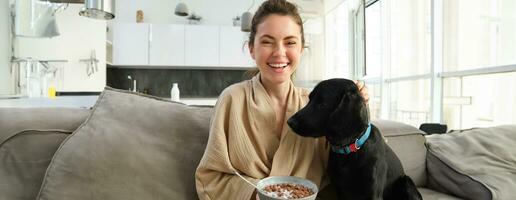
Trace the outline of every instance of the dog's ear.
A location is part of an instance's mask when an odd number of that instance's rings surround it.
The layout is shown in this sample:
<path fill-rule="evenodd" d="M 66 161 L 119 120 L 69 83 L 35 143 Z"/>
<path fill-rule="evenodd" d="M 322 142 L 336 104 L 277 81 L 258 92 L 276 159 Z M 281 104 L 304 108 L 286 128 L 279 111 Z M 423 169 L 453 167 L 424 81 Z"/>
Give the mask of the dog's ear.
<path fill-rule="evenodd" d="M 363 98 L 357 91 L 346 91 L 343 95 L 337 107 L 333 113 L 331 113 L 328 122 L 328 126 L 330 129 L 330 131 L 341 132 L 347 132 L 354 133 L 361 132 L 364 127 L 368 125 L 369 119 L 369 115 L 367 107 Z"/>

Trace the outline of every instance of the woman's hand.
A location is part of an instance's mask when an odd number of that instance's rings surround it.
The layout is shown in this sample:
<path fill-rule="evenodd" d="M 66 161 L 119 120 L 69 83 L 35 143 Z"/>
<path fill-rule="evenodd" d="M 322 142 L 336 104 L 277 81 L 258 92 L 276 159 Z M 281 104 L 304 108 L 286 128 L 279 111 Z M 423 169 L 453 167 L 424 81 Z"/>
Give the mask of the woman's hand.
<path fill-rule="evenodd" d="M 359 91 L 361 95 L 364 99 L 366 104 L 368 104 L 369 99 L 369 95 L 368 91 L 367 86 L 366 86 L 364 81 L 356 80 L 354 80 L 355 83 L 359 89 Z"/>

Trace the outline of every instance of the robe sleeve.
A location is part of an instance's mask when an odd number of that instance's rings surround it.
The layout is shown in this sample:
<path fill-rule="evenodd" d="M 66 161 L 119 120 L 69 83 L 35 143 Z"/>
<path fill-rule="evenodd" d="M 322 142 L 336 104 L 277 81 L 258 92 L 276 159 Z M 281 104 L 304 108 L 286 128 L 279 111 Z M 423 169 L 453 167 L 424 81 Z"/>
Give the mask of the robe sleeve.
<path fill-rule="evenodd" d="M 196 189 L 200 200 L 238 199 L 246 200 L 250 200 L 255 189 L 239 177 L 233 173 L 234 169 L 229 157 L 227 139 L 231 108 L 232 104 L 231 99 L 230 92 L 223 92 L 219 98 L 214 110 L 214 114 L 211 121 L 209 137 L 206 149 L 195 174 Z M 258 180 L 241 173 L 241 174 L 255 184 Z"/>

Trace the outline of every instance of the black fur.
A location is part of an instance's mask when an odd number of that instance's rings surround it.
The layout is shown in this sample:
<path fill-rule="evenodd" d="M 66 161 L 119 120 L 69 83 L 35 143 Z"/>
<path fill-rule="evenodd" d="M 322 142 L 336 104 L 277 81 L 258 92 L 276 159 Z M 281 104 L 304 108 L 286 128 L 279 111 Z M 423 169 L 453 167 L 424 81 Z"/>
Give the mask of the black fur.
<path fill-rule="evenodd" d="M 330 151 L 328 171 L 332 184 L 337 192 L 339 199 L 369 199 L 406 200 L 422 199 L 422 198 L 411 178 L 405 175 L 400 161 L 390 147 L 386 144 L 377 128 L 372 125 L 371 134 L 367 141 L 357 152 L 345 155 Z M 330 144 L 337 145 L 347 145 L 353 143 L 367 128 L 369 121 L 369 115 L 367 106 L 356 85 L 353 81 L 345 79 L 331 79 L 319 83 L 310 94 L 310 100 L 307 105 L 288 120 L 288 124 L 295 133 L 307 137 L 318 137 L 325 136 Z"/>

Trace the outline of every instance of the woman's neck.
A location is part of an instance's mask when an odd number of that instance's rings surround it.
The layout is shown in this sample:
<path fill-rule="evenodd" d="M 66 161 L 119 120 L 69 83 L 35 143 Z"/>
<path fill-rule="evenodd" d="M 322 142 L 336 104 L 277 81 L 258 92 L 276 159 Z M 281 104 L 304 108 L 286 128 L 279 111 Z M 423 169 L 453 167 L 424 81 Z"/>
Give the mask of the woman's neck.
<path fill-rule="evenodd" d="M 278 103 L 282 104 L 286 103 L 287 98 L 290 87 L 290 82 L 288 81 L 278 84 L 269 82 L 261 78 L 261 82 L 270 98 Z"/>

